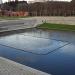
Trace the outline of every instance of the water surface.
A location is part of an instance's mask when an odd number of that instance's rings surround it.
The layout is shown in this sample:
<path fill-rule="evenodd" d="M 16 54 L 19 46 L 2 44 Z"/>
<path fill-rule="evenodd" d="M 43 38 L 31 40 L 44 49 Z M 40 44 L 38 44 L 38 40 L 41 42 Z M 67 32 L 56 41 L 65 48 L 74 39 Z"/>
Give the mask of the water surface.
<path fill-rule="evenodd" d="M 7 34 L 6 32 L 3 36 L 3 33 L 0 37 L 0 56 L 7 58 L 20 63 L 31 67 L 45 72 L 49 73 L 53 75 L 75 75 L 75 70 L 74 72 L 75 68 L 75 32 L 59 31 L 54 31 L 50 30 L 52 31 L 40 30 L 33 29 L 30 29 L 26 30 L 24 32 L 20 32 L 20 31 L 17 33 L 14 32 L 13 34 L 11 33 Z"/>

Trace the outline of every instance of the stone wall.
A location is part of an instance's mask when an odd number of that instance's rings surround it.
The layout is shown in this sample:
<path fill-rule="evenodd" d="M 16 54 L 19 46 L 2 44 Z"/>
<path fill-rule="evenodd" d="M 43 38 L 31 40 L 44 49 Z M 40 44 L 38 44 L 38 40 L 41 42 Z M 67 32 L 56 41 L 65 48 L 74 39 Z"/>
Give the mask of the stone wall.
<path fill-rule="evenodd" d="M 44 22 L 51 23 L 62 24 L 75 25 L 75 17 L 37 17 L 38 22 L 43 23 Z"/>

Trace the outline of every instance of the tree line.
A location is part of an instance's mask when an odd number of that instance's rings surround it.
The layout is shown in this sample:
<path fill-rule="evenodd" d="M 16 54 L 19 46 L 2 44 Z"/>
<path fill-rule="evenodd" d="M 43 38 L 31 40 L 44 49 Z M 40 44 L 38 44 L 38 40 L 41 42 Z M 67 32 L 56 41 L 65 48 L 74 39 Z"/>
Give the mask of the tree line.
<path fill-rule="evenodd" d="M 75 3 L 73 2 L 74 3 L 70 2 L 55 2 L 52 1 L 48 2 L 42 2 L 44 3 L 40 2 L 34 3 L 29 5 L 29 11 L 31 16 L 75 16 Z"/>
<path fill-rule="evenodd" d="M 29 12 L 29 15 L 32 16 L 75 16 L 75 3 L 73 2 L 62 2 L 52 1 L 42 2 L 38 2 L 29 4 L 25 1 L 19 1 L 15 2 L 14 1 L 10 2 L 7 2 L 3 4 L 0 5 L 1 9 L 1 10 L 6 11 L 4 10 L 13 11 L 25 11 Z"/>

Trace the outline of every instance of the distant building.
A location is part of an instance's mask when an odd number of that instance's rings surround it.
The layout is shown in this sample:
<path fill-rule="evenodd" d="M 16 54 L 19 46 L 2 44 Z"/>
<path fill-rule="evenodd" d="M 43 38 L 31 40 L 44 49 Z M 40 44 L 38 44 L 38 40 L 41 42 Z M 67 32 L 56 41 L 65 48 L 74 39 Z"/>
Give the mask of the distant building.
<path fill-rule="evenodd" d="M 72 2 L 59 1 L 49 0 L 51 1 L 47 0 L 41 0 L 29 1 L 29 5 L 26 1 L 20 1 L 16 0 L 14 1 L 8 0 L 11 2 L 7 2 L 5 3 L 0 5 L 1 9 L 0 7 L 0 15 L 11 16 L 29 16 L 27 15 L 34 16 L 75 16 L 75 0 L 70 1 Z"/>
<path fill-rule="evenodd" d="M 18 11 L 6 11 L 4 15 L 9 16 L 28 16 L 28 12 Z"/>
<path fill-rule="evenodd" d="M 29 14 L 28 9 L 28 5 L 26 1 L 21 1 L 15 0 L 15 2 L 10 0 L 10 1 L 3 4 L 2 5 L 1 12 L 0 10 L 0 15 L 9 16 L 28 16 Z M 16 2 L 17 1 L 19 2 Z"/>

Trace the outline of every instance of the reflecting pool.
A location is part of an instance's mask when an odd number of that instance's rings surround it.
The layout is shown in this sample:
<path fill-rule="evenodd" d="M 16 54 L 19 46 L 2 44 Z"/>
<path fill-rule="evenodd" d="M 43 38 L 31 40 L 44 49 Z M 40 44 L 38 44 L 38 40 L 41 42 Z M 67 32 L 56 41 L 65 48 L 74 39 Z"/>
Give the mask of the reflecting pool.
<path fill-rule="evenodd" d="M 49 73 L 53 75 L 75 75 L 75 70 L 74 72 L 75 68 L 75 32 L 59 31 L 46 30 L 32 29 L 27 29 L 29 30 L 20 31 L 16 33 L 17 32 L 12 33 L 12 32 L 2 34 L 1 36 L 0 34 L 0 56 L 10 59 L 17 62 L 31 67 L 45 72 Z"/>

